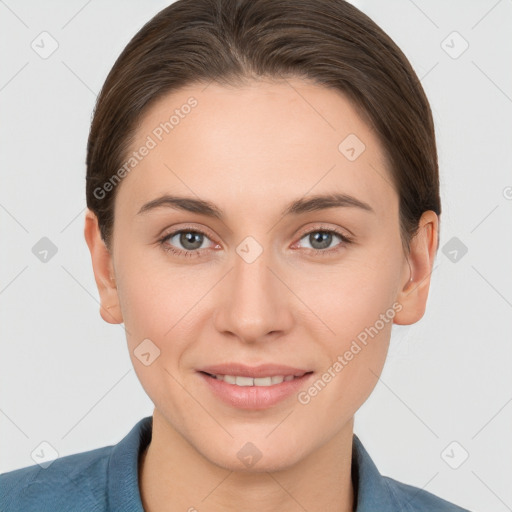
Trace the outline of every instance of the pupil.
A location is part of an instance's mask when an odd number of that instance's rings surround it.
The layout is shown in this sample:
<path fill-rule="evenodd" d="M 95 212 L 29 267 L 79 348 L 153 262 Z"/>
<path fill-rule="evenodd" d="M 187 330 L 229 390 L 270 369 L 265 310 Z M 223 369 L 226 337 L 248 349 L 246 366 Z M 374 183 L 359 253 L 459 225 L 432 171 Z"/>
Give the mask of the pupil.
<path fill-rule="evenodd" d="M 200 233 L 187 232 L 181 234 L 180 239 L 180 243 L 187 249 L 195 249 L 200 248 L 202 242 Z M 192 245 L 186 245 L 190 243 Z"/>
<path fill-rule="evenodd" d="M 331 233 L 323 232 L 315 232 L 317 233 L 311 235 L 310 238 L 310 243 L 311 241 L 315 242 L 311 244 L 313 247 L 318 249 L 321 248 L 327 248 L 329 247 L 332 235 Z M 320 243 L 319 246 L 315 247 L 314 243 L 316 243 L 318 238 Z"/>

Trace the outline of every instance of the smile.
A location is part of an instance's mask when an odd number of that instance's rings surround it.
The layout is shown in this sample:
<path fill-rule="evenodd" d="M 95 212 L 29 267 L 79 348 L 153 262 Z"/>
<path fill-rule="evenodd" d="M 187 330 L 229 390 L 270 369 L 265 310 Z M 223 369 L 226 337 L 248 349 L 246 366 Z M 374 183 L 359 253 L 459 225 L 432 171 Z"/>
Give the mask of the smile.
<path fill-rule="evenodd" d="M 289 399 L 309 383 L 314 376 L 314 372 L 301 372 L 296 375 L 269 375 L 261 374 L 257 377 L 237 375 L 210 373 L 203 371 L 197 371 L 199 376 L 213 396 L 230 406 L 237 409 L 256 410 L 264 410 L 276 405 L 280 402 Z"/>
<path fill-rule="evenodd" d="M 221 380 L 229 384 L 240 386 L 257 386 L 268 387 L 290 381 L 303 376 L 304 374 L 299 376 L 289 375 L 282 375 L 253 378 L 244 376 L 240 376 L 211 374 L 206 374 L 218 380 Z"/>

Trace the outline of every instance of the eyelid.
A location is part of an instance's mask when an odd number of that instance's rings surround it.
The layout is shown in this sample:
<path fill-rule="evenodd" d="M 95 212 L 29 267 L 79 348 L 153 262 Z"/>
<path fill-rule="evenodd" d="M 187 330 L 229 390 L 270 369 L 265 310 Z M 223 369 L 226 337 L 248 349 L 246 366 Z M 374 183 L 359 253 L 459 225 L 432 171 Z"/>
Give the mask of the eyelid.
<path fill-rule="evenodd" d="M 166 250 L 180 254 L 199 255 L 208 248 L 193 250 L 186 250 L 174 247 L 164 241 L 173 237 L 182 232 L 193 232 L 201 234 L 209 239 L 215 245 L 220 245 L 207 231 L 209 230 L 189 225 L 184 225 L 163 230 L 158 238 L 160 245 L 167 245 Z M 341 243 L 334 247 L 326 250 L 316 249 L 310 249 L 306 248 L 307 251 L 313 251 L 316 253 L 325 253 L 327 254 L 338 251 L 337 246 L 344 246 L 354 243 L 354 237 L 352 233 L 348 235 L 342 231 L 339 227 L 334 227 L 320 224 L 306 227 L 300 230 L 297 236 L 297 240 L 292 247 L 296 245 L 305 236 L 315 232 L 330 232 L 340 237 Z"/>
<path fill-rule="evenodd" d="M 194 225 L 188 225 L 180 225 L 167 228 L 161 231 L 157 238 L 161 240 L 163 238 L 167 238 L 175 235 L 183 231 L 188 232 L 193 232 L 201 234 L 209 238 L 212 242 L 219 243 L 215 241 L 215 236 L 213 236 L 207 228 L 192 226 Z"/>
<path fill-rule="evenodd" d="M 213 241 L 215 237 L 210 234 L 206 228 L 197 228 L 196 226 L 183 224 L 183 226 L 179 225 L 178 227 L 174 226 L 171 228 L 167 228 L 161 231 L 161 233 L 157 236 L 159 239 L 174 235 L 182 231 L 190 231 L 197 232 L 206 236 Z M 315 231 L 332 231 L 345 238 L 351 240 L 354 235 L 352 232 L 345 228 L 350 234 L 344 233 L 340 228 L 328 226 L 324 224 L 316 224 L 318 225 L 308 226 L 300 229 L 297 236 L 301 238 L 305 235 Z"/>
<path fill-rule="evenodd" d="M 352 232 L 346 229 L 350 234 L 344 233 L 342 229 L 338 227 L 329 226 L 324 224 L 319 224 L 317 225 L 309 226 L 305 228 L 300 230 L 298 237 L 301 238 L 305 235 L 309 234 L 313 232 L 332 232 L 347 240 L 352 241 L 355 237 Z"/>

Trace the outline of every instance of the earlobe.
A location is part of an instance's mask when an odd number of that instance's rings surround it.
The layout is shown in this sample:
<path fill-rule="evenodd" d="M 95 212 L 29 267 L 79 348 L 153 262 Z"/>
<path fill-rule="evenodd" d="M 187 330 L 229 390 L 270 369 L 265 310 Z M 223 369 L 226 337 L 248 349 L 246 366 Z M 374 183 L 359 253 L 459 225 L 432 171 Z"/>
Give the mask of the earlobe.
<path fill-rule="evenodd" d="M 113 324 L 118 324 L 123 322 L 111 253 L 107 248 L 102 238 L 98 223 L 97 217 L 91 210 L 87 209 L 85 217 L 84 236 L 90 252 L 95 280 L 100 296 L 100 314 L 104 321 Z"/>
<path fill-rule="evenodd" d="M 418 232 L 411 242 L 407 262 L 409 269 L 405 273 L 407 277 L 400 290 L 397 299 L 403 308 L 394 316 L 394 323 L 401 325 L 409 325 L 415 323 L 421 319 L 425 312 L 434 260 L 438 244 L 438 217 L 436 213 L 430 210 L 424 212 L 420 219 Z"/>

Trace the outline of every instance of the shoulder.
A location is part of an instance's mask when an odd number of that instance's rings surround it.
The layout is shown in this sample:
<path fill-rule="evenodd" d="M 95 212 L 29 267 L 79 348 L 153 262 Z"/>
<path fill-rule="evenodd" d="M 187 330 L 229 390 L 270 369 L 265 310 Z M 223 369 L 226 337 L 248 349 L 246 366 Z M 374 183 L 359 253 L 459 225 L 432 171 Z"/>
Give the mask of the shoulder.
<path fill-rule="evenodd" d="M 383 512 L 471 512 L 425 490 L 396 480 L 390 477 L 381 475 L 378 469 L 359 438 L 354 433 L 353 438 L 352 473 L 354 485 L 357 496 L 357 512 L 372 512 L 376 510 Z"/>
<path fill-rule="evenodd" d="M 466 509 L 460 507 L 437 496 L 423 489 L 403 483 L 389 477 L 383 476 L 383 480 L 396 501 L 400 506 L 400 510 L 411 512 L 471 512 Z"/>
<path fill-rule="evenodd" d="M 108 446 L 84 452 L 58 458 L 45 468 L 37 465 L 27 467 L 0 474 L 0 501 L 3 512 L 22 511 L 26 512 L 48 510 L 101 510 L 105 507 L 107 496 L 107 470 L 109 458 L 113 447 Z"/>
<path fill-rule="evenodd" d="M 138 486 L 138 458 L 141 451 L 149 444 L 152 433 L 152 416 L 140 420 L 123 439 L 116 444 L 58 458 L 44 467 L 37 465 L 27 467 L 0 474 L 0 507 L 3 512 L 58 512 L 119 510 L 125 512 L 144 512 Z"/>

